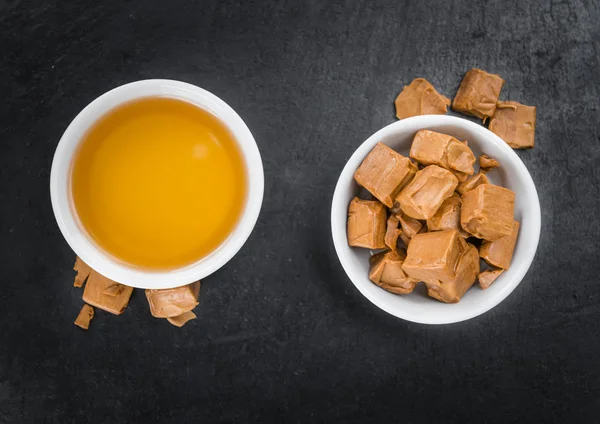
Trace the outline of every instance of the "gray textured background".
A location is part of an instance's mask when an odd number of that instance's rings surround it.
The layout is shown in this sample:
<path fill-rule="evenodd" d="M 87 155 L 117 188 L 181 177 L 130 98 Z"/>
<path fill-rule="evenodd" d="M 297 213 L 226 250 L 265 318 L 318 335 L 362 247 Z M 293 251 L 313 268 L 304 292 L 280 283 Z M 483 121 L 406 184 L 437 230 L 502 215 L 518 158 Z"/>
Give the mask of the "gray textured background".
<path fill-rule="evenodd" d="M 0 0 L 0 285 L 0 422 L 250 422 L 353 422 L 386 421 L 413 422 L 597 422 L 600 405 L 599 259 L 600 97 L 600 3 L 596 1 L 509 1 L 371 2 L 215 1 L 20 1 Z M 380 311 L 359 294 L 341 270 L 330 240 L 330 200 L 338 174 L 356 147 L 370 134 L 394 120 L 393 100 L 403 85 L 418 76 L 428 78 L 442 94 L 453 97 L 465 71 L 474 66 L 502 75 L 507 82 L 500 97 L 538 106 L 537 147 L 520 153 L 538 188 L 543 213 L 542 234 L 536 259 L 522 284 L 496 309 L 466 323 L 433 327 L 403 322 Z M 82 303 L 80 290 L 71 287 L 73 255 L 54 223 L 47 189 L 53 150 L 69 122 L 87 103 L 111 88 L 134 80 L 157 77 L 183 80 L 213 91 L 238 111 L 253 132 L 263 155 L 266 180 L 265 200 L 259 222 L 245 247 L 227 266 L 204 281 L 197 320 L 180 330 L 150 316 L 143 292 L 136 292 L 127 311 L 118 318 L 99 311 L 87 333 L 72 325 Z"/>

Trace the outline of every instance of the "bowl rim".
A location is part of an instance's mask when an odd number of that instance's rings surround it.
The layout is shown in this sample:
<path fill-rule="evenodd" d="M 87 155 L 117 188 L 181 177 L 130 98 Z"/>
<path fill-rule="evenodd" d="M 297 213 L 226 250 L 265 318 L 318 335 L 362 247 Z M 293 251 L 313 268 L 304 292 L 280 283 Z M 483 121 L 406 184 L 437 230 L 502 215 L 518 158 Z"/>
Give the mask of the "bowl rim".
<path fill-rule="evenodd" d="M 131 287 L 154 289 L 173 288 L 194 282 L 211 274 L 223 266 L 239 251 L 250 235 L 258 219 L 264 195 L 264 174 L 261 156 L 254 137 L 241 117 L 224 101 L 208 91 L 194 85 L 179 81 L 164 79 L 147 79 L 133 82 L 119 86 L 101 95 L 86 106 L 71 122 L 60 139 L 53 158 L 50 179 L 50 194 L 52 207 L 59 229 L 74 252 L 91 267 L 108 278 Z M 180 268 L 168 270 L 156 270 L 139 268 L 123 263 L 112 257 L 93 242 L 79 224 L 70 199 L 70 176 L 72 160 L 86 132 L 105 114 L 119 105 L 146 97 L 164 97 L 182 100 L 208 111 L 219 118 L 232 133 L 240 149 L 246 168 L 248 189 L 245 202 L 245 206 L 236 226 L 226 239 L 211 253 L 192 264 Z"/>
<path fill-rule="evenodd" d="M 332 198 L 331 215 L 331 230 L 335 250 L 339 260 L 346 274 L 360 293 L 375 305 L 386 312 L 398 318 L 413 322 L 424 324 L 448 324 L 465 321 L 478 316 L 492 309 L 509 296 L 520 283 L 532 264 L 538 246 L 541 229 L 541 212 L 538 194 L 532 178 L 524 164 L 517 154 L 498 136 L 486 128 L 464 118 L 446 115 L 421 115 L 400 120 L 383 127 L 367 138 L 353 153 L 344 166 L 336 184 Z M 349 181 L 353 181 L 354 173 L 368 152 L 385 136 L 392 135 L 401 128 L 410 127 L 416 131 L 435 125 L 453 126 L 466 129 L 491 142 L 504 151 L 515 165 L 519 173 L 523 178 L 526 190 L 531 196 L 527 212 L 533 220 L 533 225 L 528 228 L 528 238 L 534 241 L 526 254 L 512 279 L 505 284 L 500 292 L 489 301 L 468 310 L 456 317 L 450 318 L 434 314 L 430 316 L 423 316 L 404 313 L 372 296 L 366 291 L 351 270 L 350 265 L 351 258 L 342 253 L 342 247 L 347 245 L 346 218 L 348 205 L 340 205 L 342 193 Z M 345 216 L 342 221 L 339 216 Z"/>

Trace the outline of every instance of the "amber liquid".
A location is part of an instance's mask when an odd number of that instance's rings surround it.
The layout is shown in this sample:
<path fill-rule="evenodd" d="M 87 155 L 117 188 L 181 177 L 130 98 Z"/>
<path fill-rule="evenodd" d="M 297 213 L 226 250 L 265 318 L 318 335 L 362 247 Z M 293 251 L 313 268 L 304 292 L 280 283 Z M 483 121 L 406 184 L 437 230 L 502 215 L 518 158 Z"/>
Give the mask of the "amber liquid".
<path fill-rule="evenodd" d="M 247 177 L 242 155 L 236 140 L 220 120 L 205 110 L 182 101 L 168 98 L 147 98 L 120 106 L 101 118 L 88 133 L 74 159 L 71 174 L 72 201 L 78 218 L 87 232 L 100 247 L 113 257 L 133 266 L 157 269 L 174 269 L 193 263 L 214 251 L 233 231 L 245 205 L 247 190 Z"/>

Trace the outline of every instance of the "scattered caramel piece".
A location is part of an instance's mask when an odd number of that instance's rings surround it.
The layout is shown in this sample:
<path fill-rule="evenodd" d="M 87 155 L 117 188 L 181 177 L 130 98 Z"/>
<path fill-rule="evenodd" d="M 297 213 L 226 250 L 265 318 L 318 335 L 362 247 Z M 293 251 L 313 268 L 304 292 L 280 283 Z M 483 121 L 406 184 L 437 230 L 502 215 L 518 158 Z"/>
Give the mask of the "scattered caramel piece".
<path fill-rule="evenodd" d="M 105 277 L 93 270 L 92 269 L 83 293 L 83 300 L 88 304 L 119 316 L 127 306 L 131 295 L 133 291 L 133 287 L 124 286 L 120 294 L 114 296 L 105 294 L 105 291 L 110 287 L 118 283 Z"/>
<path fill-rule="evenodd" d="M 489 269 L 491 270 L 486 270 L 480 273 L 478 277 L 480 287 L 484 290 L 488 288 L 498 277 L 504 270 L 502 269 Z"/>
<path fill-rule="evenodd" d="M 493 116 L 504 81 L 499 75 L 491 74 L 477 68 L 473 68 L 466 73 L 461 83 L 458 91 L 453 101 L 452 108 L 457 111 L 467 114 L 472 115 L 484 120 Z"/>
<path fill-rule="evenodd" d="M 88 331 L 91 320 L 94 318 L 94 310 L 90 305 L 84 304 L 77 317 L 74 324 L 83 329 Z"/>
<path fill-rule="evenodd" d="M 357 183 L 368 190 L 371 194 L 388 207 L 393 207 L 393 199 L 400 190 L 413 178 L 417 171 L 417 167 L 407 158 L 382 143 L 378 143 L 363 161 L 355 173 L 354 177 Z"/>
<path fill-rule="evenodd" d="M 499 186 L 488 184 L 483 184 L 470 191 L 468 191 L 462 195 L 461 224 L 464 230 L 476 237 L 491 241 L 507 236 L 511 235 L 513 231 L 515 195 L 513 191 Z"/>
<path fill-rule="evenodd" d="M 187 323 L 189 321 L 196 318 L 196 317 L 195 313 L 191 311 L 187 311 L 180 315 L 173 317 L 168 317 L 167 320 L 173 325 L 177 327 L 181 327 Z"/>
<path fill-rule="evenodd" d="M 403 265 L 404 271 L 411 277 L 420 281 L 436 284 L 440 281 L 452 281 L 456 276 L 456 270 L 459 259 L 463 252 L 464 248 L 463 243 L 464 241 L 457 231 L 453 230 L 447 230 L 417 234 L 412 238 L 407 251 L 407 257 Z"/>
<path fill-rule="evenodd" d="M 515 149 L 533 148 L 535 143 L 536 111 L 536 107 L 523 105 L 514 101 L 508 101 L 504 102 L 498 102 L 497 108 L 490 121 L 489 129 L 501 138 L 511 147 Z"/>
<path fill-rule="evenodd" d="M 161 318 L 165 318 L 176 317 L 195 308 L 199 304 L 198 299 L 200 284 L 198 280 L 197 282 L 171 289 L 146 289 L 145 292 L 150 308 L 151 313 L 154 317 Z"/>
<path fill-rule="evenodd" d="M 480 248 L 480 255 L 488 264 L 504 269 L 508 269 L 510 266 L 517 238 L 520 225 L 520 222 L 514 221 L 511 234 L 491 242 L 487 241 L 483 242 Z"/>
<path fill-rule="evenodd" d="M 74 287 L 82 287 L 85 281 L 88 277 L 91 272 L 92 272 L 92 268 L 90 267 L 77 256 L 76 255 L 76 260 L 74 265 L 73 270 L 77 272 L 74 282 Z"/>
<path fill-rule="evenodd" d="M 442 302 L 449 303 L 458 303 L 462 297 L 466 292 L 474 283 L 480 270 L 480 265 L 479 256 L 477 250 L 474 246 L 459 238 L 462 252 L 457 265 L 455 277 L 449 280 L 427 283 L 428 291 L 428 295 Z"/>
<path fill-rule="evenodd" d="M 425 165 L 437 165 L 446 169 L 469 175 L 474 173 L 474 164 L 476 159 L 470 148 L 464 143 L 449 135 L 428 130 L 419 130 L 416 134 L 413 140 L 409 156 L 418 162 Z"/>
<path fill-rule="evenodd" d="M 386 223 L 387 215 L 385 206 L 378 201 L 374 201 L 362 200 L 356 197 L 350 202 L 348 213 L 348 223 L 347 228 L 348 240 L 349 246 L 361 247 L 373 249 L 385 248 L 385 243 Z"/>
<path fill-rule="evenodd" d="M 466 238 L 470 237 L 470 234 L 464 231 L 460 225 L 461 205 L 461 199 L 459 195 L 454 192 L 449 198 L 444 201 L 434 216 L 427 220 L 427 227 L 429 231 L 454 230 L 458 231 L 462 238 Z"/>
<path fill-rule="evenodd" d="M 401 211 L 396 215 L 399 220 L 402 230 L 407 238 L 411 239 L 422 230 L 423 226 L 421 222 L 416 219 L 410 217 Z"/>
<path fill-rule="evenodd" d="M 489 184 L 489 181 L 486 175 L 482 173 L 477 173 L 458 185 L 456 191 L 461 195 L 468 191 L 472 190 L 480 185 L 485 184 Z"/>
<path fill-rule="evenodd" d="M 450 99 L 438 93 L 432 85 L 426 80 L 422 78 L 415 78 L 409 85 L 404 87 L 402 91 L 397 97 L 395 101 L 396 115 L 400 120 L 408 117 L 428 114 L 445 114 L 450 103 Z"/>
<path fill-rule="evenodd" d="M 480 168 L 483 170 L 487 171 L 489 170 L 500 166 L 498 161 L 485 155 L 481 155 L 479 159 Z"/>
<path fill-rule="evenodd" d="M 118 296 L 123 293 L 124 289 L 125 291 L 125 286 L 121 284 L 117 283 L 107 287 L 103 292 L 103 294 L 114 297 Z"/>
<path fill-rule="evenodd" d="M 396 251 L 390 251 L 382 252 L 372 256 L 369 261 L 371 265 L 369 275 L 370 280 L 385 290 L 397 294 L 407 294 L 413 291 L 418 281 L 409 277 L 402 268 L 403 262 L 407 256 L 403 249 Z"/>
<path fill-rule="evenodd" d="M 429 165 L 422 170 L 418 171 L 414 179 L 396 196 L 395 200 L 398 201 L 403 212 L 409 216 L 416 219 L 428 219 L 435 214 L 445 199 L 451 196 L 458 184 L 457 178 L 449 171 L 436 165 Z"/>
<path fill-rule="evenodd" d="M 397 242 L 398 238 L 402 232 L 402 231 L 398 229 L 399 219 L 395 215 L 391 215 L 387 221 L 387 227 L 385 236 L 384 241 L 387 247 L 392 251 L 397 249 Z"/>

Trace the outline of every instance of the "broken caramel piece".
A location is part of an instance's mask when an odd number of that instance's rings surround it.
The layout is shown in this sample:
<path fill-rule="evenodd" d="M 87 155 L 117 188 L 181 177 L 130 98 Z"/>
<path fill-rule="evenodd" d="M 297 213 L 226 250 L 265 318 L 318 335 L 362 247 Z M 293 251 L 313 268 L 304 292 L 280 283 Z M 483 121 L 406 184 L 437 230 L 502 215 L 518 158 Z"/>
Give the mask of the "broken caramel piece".
<path fill-rule="evenodd" d="M 460 239 L 462 253 L 458 261 L 455 277 L 449 280 L 431 282 L 427 283 L 428 295 L 444 303 L 458 303 L 462 297 L 466 292 L 474 283 L 480 270 L 480 265 L 479 256 L 476 248 L 462 239 Z"/>
<path fill-rule="evenodd" d="M 429 165 L 422 170 L 417 172 L 415 177 L 397 196 L 394 200 L 398 201 L 403 212 L 409 216 L 416 219 L 429 219 L 435 214 L 445 199 L 451 196 L 458 184 L 457 178 L 449 171 L 436 165 Z"/>
<path fill-rule="evenodd" d="M 118 283 L 105 277 L 93 270 L 92 269 L 83 293 L 83 300 L 88 304 L 119 316 L 127 306 L 131 295 L 133 291 L 133 287 L 123 286 L 121 293 L 115 296 L 105 294 L 105 290 Z"/>
<path fill-rule="evenodd" d="M 491 74 L 477 68 L 473 68 L 466 73 L 461 83 L 458 91 L 453 101 L 452 108 L 457 111 L 474 116 L 484 120 L 493 116 L 504 81 L 499 75 Z"/>
<path fill-rule="evenodd" d="M 380 287 L 389 292 L 397 294 L 407 294 L 413 291 L 418 281 L 408 276 L 402 268 L 403 262 L 406 257 L 404 250 L 388 251 L 379 253 L 370 257 L 370 266 L 369 279 Z"/>
<path fill-rule="evenodd" d="M 416 134 L 413 140 L 409 155 L 409 157 L 424 165 L 437 165 L 449 170 L 470 175 L 474 173 L 474 164 L 476 159 L 470 148 L 464 143 L 449 135 L 428 130 L 419 130 Z"/>
<path fill-rule="evenodd" d="M 92 268 L 77 256 L 76 255 L 76 260 L 74 265 L 73 270 L 77 272 L 74 282 L 74 287 L 82 287 L 85 281 L 88 277 L 91 272 L 92 272 Z"/>
<path fill-rule="evenodd" d="M 410 239 L 412 238 L 422 230 L 423 226 L 421 222 L 416 219 L 410 217 L 401 211 L 396 215 L 399 220 L 403 233 L 407 235 L 405 236 Z"/>
<path fill-rule="evenodd" d="M 458 231 L 462 238 L 467 238 L 471 236 L 463 230 L 460 223 L 461 207 L 461 199 L 459 195 L 454 192 L 449 198 L 444 201 L 434 216 L 427 220 L 427 227 L 429 231 L 452 230 Z"/>
<path fill-rule="evenodd" d="M 347 226 L 348 242 L 350 246 L 360 247 L 374 249 L 385 248 L 385 239 L 387 214 L 385 206 L 380 201 L 374 201 L 362 200 L 356 197 L 350 202 L 348 213 L 348 222 Z"/>
<path fill-rule="evenodd" d="M 514 101 L 507 101 L 505 102 L 499 102 L 489 124 L 489 129 L 505 141 L 511 148 L 516 149 L 533 148 L 535 141 L 536 113 L 536 107 L 523 105 Z"/>
<path fill-rule="evenodd" d="M 504 269 L 508 269 L 510 266 L 518 234 L 520 223 L 514 220 L 511 234 L 493 241 L 485 241 L 480 248 L 480 256 L 489 264 L 496 267 Z"/>
<path fill-rule="evenodd" d="M 480 168 L 483 170 L 487 171 L 489 170 L 500 166 L 498 161 L 485 155 L 481 155 L 479 159 Z"/>
<path fill-rule="evenodd" d="M 388 207 L 393 207 L 393 199 L 400 190 L 413 178 L 417 171 L 417 167 L 407 158 L 382 143 L 378 143 L 363 161 L 355 173 L 354 178 L 359 185 L 365 188 L 376 198 Z"/>
<path fill-rule="evenodd" d="M 469 178 L 470 174 L 465 173 L 457 171 L 451 170 L 451 171 L 456 177 L 459 182 L 460 183 L 464 182 Z"/>
<path fill-rule="evenodd" d="M 397 250 L 397 242 L 398 238 L 402 232 L 402 231 L 398 229 L 399 219 L 395 215 L 391 215 L 387 221 L 387 227 L 385 236 L 384 241 L 387 247 L 391 250 Z"/>
<path fill-rule="evenodd" d="M 472 190 L 480 185 L 485 184 L 489 184 L 489 181 L 486 175 L 482 173 L 478 173 L 468 178 L 465 182 L 460 183 L 455 190 L 461 195 L 468 191 Z"/>
<path fill-rule="evenodd" d="M 486 270 L 480 273 L 478 277 L 480 287 L 484 290 L 488 288 L 498 277 L 504 270 L 502 269 L 489 269 L 491 270 Z"/>
<path fill-rule="evenodd" d="M 167 320 L 173 325 L 177 327 L 181 327 L 187 323 L 189 321 L 196 318 L 196 317 L 195 313 L 191 311 L 187 311 L 180 315 L 173 317 L 168 317 Z"/>
<path fill-rule="evenodd" d="M 438 93 L 432 85 L 426 80 L 422 78 L 415 78 L 408 86 L 404 86 L 403 90 L 397 97 L 395 101 L 396 115 L 399 119 L 402 119 L 414 116 L 430 114 L 445 114 L 450 103 L 450 99 Z"/>
<path fill-rule="evenodd" d="M 476 237 L 489 241 L 493 241 L 503 237 L 511 235 L 513 231 L 514 213 L 515 193 L 510 190 L 499 186 L 488 184 L 483 184 L 470 191 L 468 191 L 462 195 L 461 224 L 464 230 Z"/>
<path fill-rule="evenodd" d="M 163 318 L 176 317 L 195 308 L 199 304 L 198 299 L 200 286 L 200 282 L 199 281 L 183 286 L 170 289 L 146 289 L 145 292 L 150 308 L 151 313 L 154 317 Z"/>
<path fill-rule="evenodd" d="M 412 238 L 407 251 L 407 256 L 403 266 L 404 271 L 412 278 L 429 283 L 436 283 L 440 281 L 451 281 L 455 278 L 458 261 L 464 250 L 463 239 L 456 230 L 447 230 L 417 234 Z"/>
<path fill-rule="evenodd" d="M 85 330 L 88 330 L 91 321 L 94 317 L 94 309 L 90 306 L 88 304 L 84 304 L 77 317 L 74 324 Z"/>

